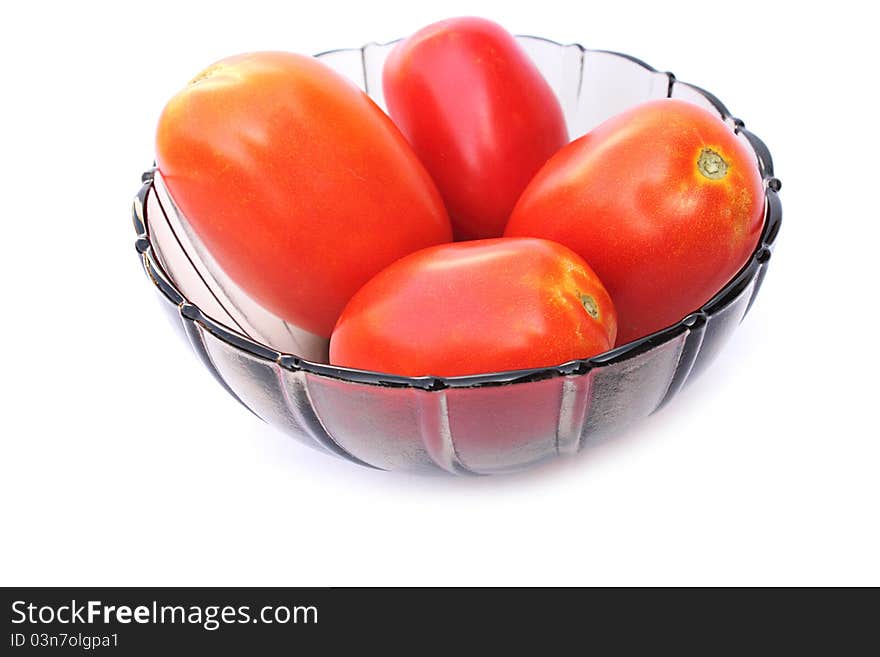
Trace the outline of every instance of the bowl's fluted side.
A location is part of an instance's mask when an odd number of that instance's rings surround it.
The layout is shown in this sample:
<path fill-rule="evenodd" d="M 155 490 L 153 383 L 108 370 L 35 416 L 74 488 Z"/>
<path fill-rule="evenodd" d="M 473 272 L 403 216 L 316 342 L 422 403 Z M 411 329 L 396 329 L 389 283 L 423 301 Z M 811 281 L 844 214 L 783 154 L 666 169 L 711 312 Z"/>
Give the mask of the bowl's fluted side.
<path fill-rule="evenodd" d="M 532 37 L 518 37 L 560 97 L 573 138 L 612 115 L 642 100 L 668 96 L 685 98 L 716 111 L 754 151 L 766 183 L 767 211 L 763 238 L 748 264 L 716 297 L 674 326 L 595 358 L 544 369 L 452 379 L 398 377 L 344 370 L 273 350 L 242 335 L 186 298 L 164 267 L 149 227 L 170 219 L 157 201 L 151 173 L 145 174 L 144 185 L 133 203 L 138 253 L 171 318 L 206 367 L 229 392 L 258 417 L 310 445 L 363 464 L 381 468 L 482 474 L 517 470 L 558 455 L 576 453 L 588 443 L 607 438 L 666 404 L 687 381 L 707 367 L 749 310 L 763 280 L 781 219 L 777 180 L 767 148 L 713 96 L 625 55 L 584 49 Z M 369 92 L 382 107 L 381 70 L 391 45 L 370 44 L 362 49 L 331 51 L 319 57 Z"/>

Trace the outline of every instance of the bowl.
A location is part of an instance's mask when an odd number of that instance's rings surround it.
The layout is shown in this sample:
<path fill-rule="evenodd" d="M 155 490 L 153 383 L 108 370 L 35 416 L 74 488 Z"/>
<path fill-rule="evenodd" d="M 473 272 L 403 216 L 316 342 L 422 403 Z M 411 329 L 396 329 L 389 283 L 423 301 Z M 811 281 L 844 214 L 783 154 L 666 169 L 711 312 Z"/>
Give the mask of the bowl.
<path fill-rule="evenodd" d="M 624 54 L 561 44 L 542 38 L 521 35 L 517 38 L 559 97 L 572 139 L 581 135 L 605 119 L 645 100 L 668 97 L 686 99 L 717 113 L 754 154 L 765 184 L 765 221 L 761 239 L 746 265 L 707 303 L 672 326 L 598 356 L 550 367 L 458 377 L 405 377 L 326 365 L 327 341 L 287 323 L 256 304 L 217 267 L 170 198 L 156 168 L 145 173 L 133 206 L 137 253 L 172 322 L 219 384 L 256 416 L 306 444 L 361 465 L 387 470 L 487 474 L 517 471 L 559 456 L 576 454 L 592 442 L 605 440 L 669 403 L 682 386 L 705 370 L 750 309 L 764 279 L 781 221 L 780 188 L 767 147 L 712 94 Z M 356 83 L 385 110 L 380 74 L 394 42 L 325 52 L 316 57 Z"/>

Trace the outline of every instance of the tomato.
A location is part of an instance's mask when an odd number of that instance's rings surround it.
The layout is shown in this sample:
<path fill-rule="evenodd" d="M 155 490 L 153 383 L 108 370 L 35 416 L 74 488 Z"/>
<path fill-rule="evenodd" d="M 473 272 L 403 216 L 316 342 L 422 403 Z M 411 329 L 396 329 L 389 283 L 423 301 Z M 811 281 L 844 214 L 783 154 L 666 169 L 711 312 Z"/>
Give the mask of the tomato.
<path fill-rule="evenodd" d="M 556 365 L 606 351 L 614 344 L 617 317 L 610 297 L 590 267 L 567 247 L 545 240 L 525 238 L 498 238 L 434 246 L 407 256 L 381 272 L 356 293 L 342 313 L 329 343 L 331 364 L 404 375 L 454 376 Z"/>
<path fill-rule="evenodd" d="M 758 242 L 763 222 L 764 202 L 763 184 L 754 156 L 716 115 L 685 101 L 664 99 L 639 105 L 606 121 L 559 152 L 544 166 L 524 192 L 512 214 L 505 235 L 542 237 L 563 243 L 590 262 L 613 298 L 619 317 L 618 345 L 625 343 L 674 324 L 706 303 L 747 261 Z"/>
<path fill-rule="evenodd" d="M 396 126 L 363 92 L 314 58 L 289 53 L 267 52 L 235 56 L 220 61 L 200 73 L 166 105 L 159 122 L 156 141 L 157 164 L 174 201 L 217 262 L 248 294 L 275 314 L 314 333 L 328 337 L 347 300 L 370 277 L 395 260 L 417 249 L 452 240 L 450 222 L 436 187 Z"/>
<path fill-rule="evenodd" d="M 510 34 L 493 22 L 476 18 L 456 18 L 432 24 L 397 45 L 387 59 L 383 73 L 383 88 L 389 111 L 433 177 L 445 201 L 458 239 L 474 239 L 500 236 L 519 195 L 536 172 L 569 139 L 559 102 L 535 65 Z"/>

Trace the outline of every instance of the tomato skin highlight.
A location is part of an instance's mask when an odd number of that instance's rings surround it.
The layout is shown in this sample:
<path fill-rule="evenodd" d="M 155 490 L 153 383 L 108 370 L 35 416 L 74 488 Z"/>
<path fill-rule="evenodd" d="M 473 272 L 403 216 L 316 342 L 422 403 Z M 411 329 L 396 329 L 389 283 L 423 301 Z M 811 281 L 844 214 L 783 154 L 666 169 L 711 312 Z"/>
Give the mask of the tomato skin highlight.
<path fill-rule="evenodd" d="M 520 193 L 549 157 L 568 142 L 568 132 L 559 102 L 536 66 L 511 35 L 499 25 L 481 18 L 455 18 L 429 25 L 397 45 L 387 59 L 383 73 L 383 88 L 390 115 L 401 129 L 437 183 L 452 219 L 456 240 L 499 237 Z"/>
<path fill-rule="evenodd" d="M 360 89 L 312 57 L 280 52 L 260 52 L 224 58 L 198 75 L 166 105 L 159 121 L 156 140 L 156 161 L 171 195 L 204 244 L 227 274 L 257 301 L 282 318 L 319 335 L 328 336 L 345 304 L 363 283 L 393 261 L 420 248 L 452 240 L 451 225 L 436 187 L 396 126 Z"/>
<path fill-rule="evenodd" d="M 617 317 L 610 296 L 587 264 L 565 246 L 544 240 L 527 238 L 498 238 L 434 246 L 409 255 L 381 272 L 356 293 L 340 317 L 330 341 L 330 362 L 337 365 L 409 376 L 454 376 L 550 366 L 608 351 L 614 343 Z"/>
<path fill-rule="evenodd" d="M 763 222 L 765 202 L 763 184 L 754 156 L 716 115 L 686 101 L 666 99 L 645 103 L 613 117 L 561 150 L 541 169 L 520 198 L 505 231 L 505 236 L 534 236 L 561 242 L 588 260 L 613 297 L 619 318 L 618 346 L 670 326 L 701 307 L 743 267 L 758 244 Z"/>

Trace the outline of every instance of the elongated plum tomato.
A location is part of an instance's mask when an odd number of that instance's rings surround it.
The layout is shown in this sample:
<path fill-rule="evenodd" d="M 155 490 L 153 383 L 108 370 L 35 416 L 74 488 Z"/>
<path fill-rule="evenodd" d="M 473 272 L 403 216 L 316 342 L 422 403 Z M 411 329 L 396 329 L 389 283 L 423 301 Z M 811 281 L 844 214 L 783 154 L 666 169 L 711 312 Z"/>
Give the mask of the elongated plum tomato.
<path fill-rule="evenodd" d="M 642 104 L 611 118 L 559 152 L 544 166 L 524 192 L 512 214 L 505 235 L 542 237 L 563 243 L 590 262 L 614 300 L 619 320 L 618 345 L 670 326 L 701 307 L 747 262 L 759 239 L 763 221 L 764 192 L 755 157 L 718 117 L 695 105 L 679 100 L 660 100 Z"/>
<path fill-rule="evenodd" d="M 606 351 L 615 343 L 616 313 L 608 293 L 586 262 L 565 247 L 547 240 L 497 238 L 430 247 L 403 258 L 378 274 L 356 293 L 343 312 L 330 340 L 330 359 L 332 364 L 403 375 L 454 376 L 556 365 Z"/>
<path fill-rule="evenodd" d="M 457 240 L 499 237 L 519 196 L 531 178 L 549 157 L 569 141 L 561 106 L 543 76 L 512 36 L 497 24 L 479 18 L 456 18 L 432 24 L 397 45 L 386 61 L 383 73 L 384 93 L 391 116 L 405 134 L 438 185 L 450 214 Z"/>
<path fill-rule="evenodd" d="M 345 303 L 364 282 L 393 261 L 420 248 L 451 240 L 451 227 L 438 190 L 396 126 L 360 89 L 313 58 L 289 53 L 265 52 L 229 57 L 204 70 L 168 103 L 160 118 L 156 140 L 157 164 L 171 195 L 204 244 L 227 274 L 257 301 L 281 317 L 316 334 L 328 336 Z"/>

